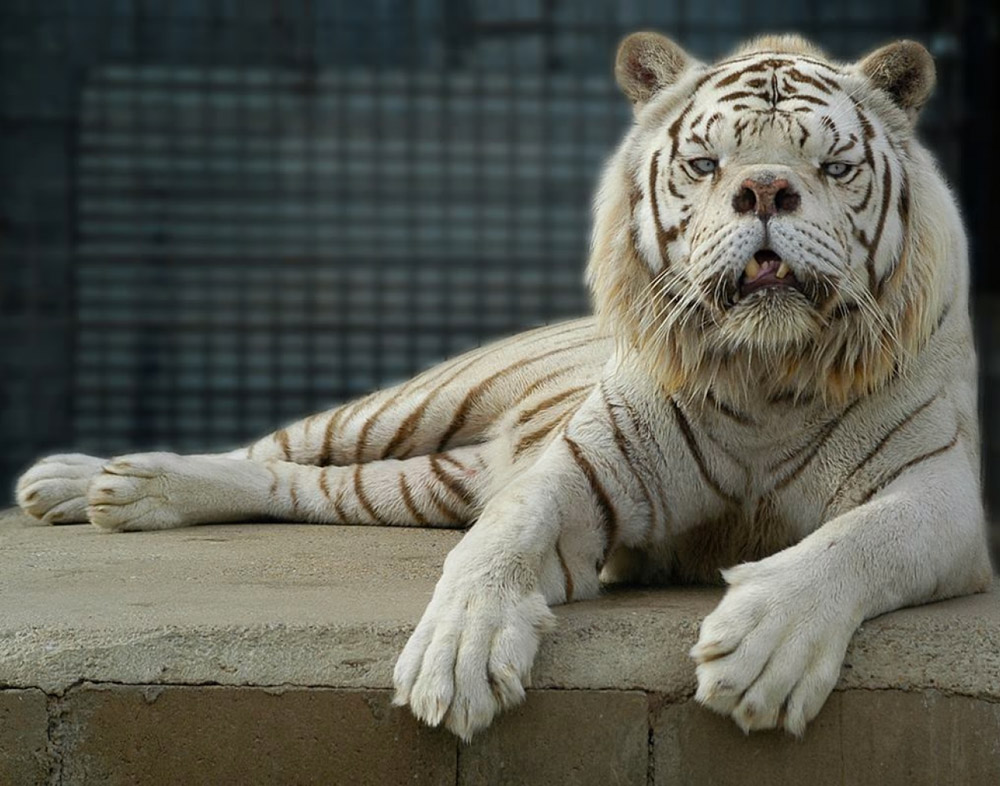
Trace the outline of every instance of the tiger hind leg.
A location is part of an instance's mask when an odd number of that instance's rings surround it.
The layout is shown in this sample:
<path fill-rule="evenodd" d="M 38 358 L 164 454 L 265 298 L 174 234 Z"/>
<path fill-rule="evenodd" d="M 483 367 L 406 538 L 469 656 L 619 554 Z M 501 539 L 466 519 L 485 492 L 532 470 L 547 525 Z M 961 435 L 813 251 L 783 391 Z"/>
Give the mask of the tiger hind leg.
<path fill-rule="evenodd" d="M 317 523 L 465 528 L 472 523 L 481 511 L 489 484 L 485 444 L 402 460 L 388 460 L 338 467 L 321 467 L 282 461 L 260 462 L 243 458 L 212 456 L 180 456 L 168 453 L 135 454 L 111 460 L 89 486 L 87 511 L 90 521 L 107 531 L 125 531 L 167 529 L 202 523 L 250 521 L 264 517 Z"/>
<path fill-rule="evenodd" d="M 15 493 L 18 505 L 27 513 L 49 524 L 83 523 L 88 521 L 88 496 L 90 488 L 108 466 L 107 475 L 126 476 L 132 471 L 155 473 L 161 471 L 166 477 L 195 473 L 186 485 L 189 490 L 211 482 L 216 489 L 228 486 L 219 475 L 222 469 L 236 473 L 228 482 L 238 488 L 251 477 L 264 477 L 250 467 L 239 467 L 231 462 L 219 463 L 220 459 L 251 460 L 256 464 L 287 463 L 319 466 L 352 464 L 378 461 L 386 450 L 386 430 L 391 427 L 407 438 L 397 440 L 397 453 L 428 453 L 432 451 L 433 424 L 442 417 L 434 410 L 418 428 L 406 428 L 393 422 L 393 405 L 402 401 L 398 387 L 368 395 L 298 421 L 265 436 L 244 447 L 225 453 L 187 456 L 159 453 L 125 455 L 111 459 L 79 454 L 57 454 L 41 459 L 22 474 L 17 483 Z M 246 512 L 231 510 L 231 500 L 199 500 L 201 516 L 215 515 L 214 520 L 234 521 L 233 516 L 264 515 L 258 503 Z M 176 519 L 172 513 L 165 511 L 151 517 L 166 527 L 182 525 L 166 523 Z M 196 478 L 195 463 L 200 464 L 206 478 Z M 121 485 L 119 481 L 109 481 L 104 488 Z M 189 514 L 181 514 L 180 521 L 189 518 Z M 443 403 L 448 403 L 450 397 L 442 396 Z"/>

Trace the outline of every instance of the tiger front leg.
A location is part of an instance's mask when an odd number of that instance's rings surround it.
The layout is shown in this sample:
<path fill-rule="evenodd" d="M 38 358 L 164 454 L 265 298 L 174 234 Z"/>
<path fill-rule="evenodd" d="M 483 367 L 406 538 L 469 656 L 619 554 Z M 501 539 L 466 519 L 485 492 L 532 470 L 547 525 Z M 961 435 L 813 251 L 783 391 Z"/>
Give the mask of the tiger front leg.
<path fill-rule="evenodd" d="M 691 653 L 697 664 L 697 699 L 713 710 L 732 717 L 743 730 L 783 727 L 798 737 L 817 714 L 835 686 L 850 639 L 861 621 L 898 608 L 987 589 L 991 579 L 976 475 L 961 444 L 953 442 L 912 461 L 912 466 L 863 504 L 826 523 L 798 544 L 763 560 L 740 565 L 724 573 L 729 589 L 720 604 L 702 623 L 699 639 Z"/>
<path fill-rule="evenodd" d="M 409 705 L 416 717 L 434 727 L 442 723 L 465 741 L 487 726 L 498 712 L 522 702 L 541 635 L 555 623 L 549 605 L 594 597 L 599 590 L 598 569 L 615 537 L 590 482 L 599 482 L 581 469 L 581 448 L 567 437 L 559 437 L 525 473 L 488 503 L 479 521 L 446 558 L 443 572 L 427 608 L 396 664 L 394 675 L 396 705 Z"/>

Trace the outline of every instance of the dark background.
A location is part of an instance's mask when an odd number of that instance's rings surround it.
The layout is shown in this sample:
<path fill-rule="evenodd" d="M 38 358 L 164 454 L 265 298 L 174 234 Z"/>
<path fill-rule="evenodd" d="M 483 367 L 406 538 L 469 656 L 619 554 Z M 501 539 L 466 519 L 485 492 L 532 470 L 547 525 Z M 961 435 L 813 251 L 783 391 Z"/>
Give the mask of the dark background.
<path fill-rule="evenodd" d="M 686 0 L 614 2 L 603 0 L 272 0 L 0 0 L 0 480 L 2 489 L 37 455 L 67 448 L 101 455 L 164 447 L 184 452 L 231 448 L 288 421 L 374 387 L 397 381 L 437 360 L 503 333 L 587 311 L 582 274 L 589 234 L 589 200 L 600 166 L 627 126 L 630 112 L 612 83 L 611 64 L 619 37 L 638 28 L 662 29 L 703 59 L 721 55 L 750 34 L 801 31 L 839 58 L 850 60 L 887 41 L 908 36 L 926 43 L 938 62 L 938 91 L 922 120 L 922 132 L 962 200 L 973 243 L 976 307 L 984 372 L 987 465 L 1000 477 L 1000 420 L 990 412 L 1000 374 L 1000 279 L 994 211 L 997 13 L 992 2 Z"/>

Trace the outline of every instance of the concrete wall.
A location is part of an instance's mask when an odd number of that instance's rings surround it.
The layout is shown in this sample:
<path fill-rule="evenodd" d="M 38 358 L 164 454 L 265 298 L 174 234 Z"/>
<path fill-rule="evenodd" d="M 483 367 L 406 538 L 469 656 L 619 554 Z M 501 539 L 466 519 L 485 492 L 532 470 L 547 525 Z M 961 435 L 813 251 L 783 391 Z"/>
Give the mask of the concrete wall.
<path fill-rule="evenodd" d="M 928 690 L 914 692 L 849 690 L 835 693 L 802 742 L 777 732 L 744 736 L 731 722 L 711 714 L 690 700 L 670 700 L 646 691 L 530 690 L 527 703 L 467 746 L 444 731 L 419 726 L 407 712 L 390 706 L 390 691 L 313 688 L 248 688 L 212 686 L 106 685 L 84 683 L 55 698 L 36 690 L 0 690 L 0 782 L 83 784 L 307 783 L 396 784 L 705 784 L 788 783 L 920 786 L 924 784 L 992 784 L 1000 781 L 1000 704 Z"/>

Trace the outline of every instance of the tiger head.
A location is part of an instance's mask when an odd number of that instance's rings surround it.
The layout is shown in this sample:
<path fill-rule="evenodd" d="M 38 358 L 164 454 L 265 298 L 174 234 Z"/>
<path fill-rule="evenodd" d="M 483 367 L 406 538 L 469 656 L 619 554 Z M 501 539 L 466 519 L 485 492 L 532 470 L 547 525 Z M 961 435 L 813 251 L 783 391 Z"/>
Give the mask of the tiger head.
<path fill-rule="evenodd" d="M 635 107 L 635 122 L 606 169 L 595 202 L 595 227 L 588 276 L 599 318 L 626 346 L 638 353 L 671 392 L 705 393 L 722 383 L 736 393 L 762 389 L 768 396 L 817 396 L 842 400 L 872 391 L 899 374 L 934 329 L 945 302 L 965 274 L 965 241 L 953 201 L 929 156 L 914 137 L 913 124 L 936 79 L 932 58 L 920 44 L 904 41 L 881 48 L 853 66 L 834 63 L 799 36 L 774 36 L 758 39 L 715 65 L 699 64 L 668 38 L 652 33 L 637 33 L 622 41 L 616 63 L 617 83 Z"/>

